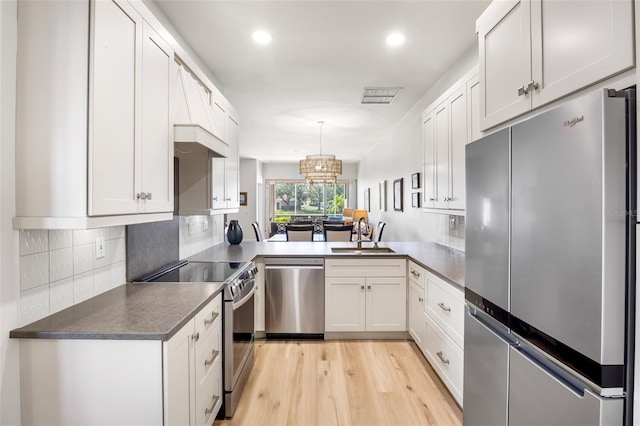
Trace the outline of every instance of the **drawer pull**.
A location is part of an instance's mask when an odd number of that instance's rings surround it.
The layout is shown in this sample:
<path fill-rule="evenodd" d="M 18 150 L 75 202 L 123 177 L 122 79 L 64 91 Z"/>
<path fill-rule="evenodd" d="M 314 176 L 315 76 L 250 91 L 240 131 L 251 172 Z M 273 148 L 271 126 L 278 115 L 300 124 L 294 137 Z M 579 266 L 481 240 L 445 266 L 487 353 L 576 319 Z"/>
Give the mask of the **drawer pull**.
<path fill-rule="evenodd" d="M 440 351 L 436 353 L 436 354 L 444 364 L 449 365 L 450 363 L 450 361 L 449 360 L 444 358 L 443 356 L 443 352 L 441 351 Z"/>
<path fill-rule="evenodd" d="M 212 350 L 212 358 L 204 361 L 204 365 L 207 366 L 213 364 L 217 357 L 219 353 L 219 351 L 215 350 Z"/>
<path fill-rule="evenodd" d="M 198 341 L 200 336 L 199 337 L 199 332 L 196 332 L 192 337 L 193 341 L 197 342 Z"/>
<path fill-rule="evenodd" d="M 447 306 L 442 302 L 439 302 L 437 305 L 443 310 L 447 312 L 450 312 L 451 310 L 451 308 Z"/>
<path fill-rule="evenodd" d="M 205 409 L 205 416 L 212 414 L 214 410 L 215 405 L 216 406 L 219 399 L 219 397 L 215 395 L 212 398 L 213 401 L 211 406 L 210 407 Z"/>
<path fill-rule="evenodd" d="M 372 288 L 372 286 L 371 285 L 367 285 L 367 287 L 370 291 Z"/>
<path fill-rule="evenodd" d="M 360 286 L 361 290 L 364 290 L 365 286 L 363 285 Z"/>
<path fill-rule="evenodd" d="M 419 297 L 418 300 L 421 304 L 424 300 L 423 298 Z"/>
<path fill-rule="evenodd" d="M 217 312 L 213 311 L 210 316 L 204 320 L 204 324 L 207 325 L 212 324 L 219 314 Z"/>
<path fill-rule="evenodd" d="M 421 274 L 413 269 L 412 270 L 411 268 L 410 273 L 416 277 L 419 277 L 420 275 Z"/>

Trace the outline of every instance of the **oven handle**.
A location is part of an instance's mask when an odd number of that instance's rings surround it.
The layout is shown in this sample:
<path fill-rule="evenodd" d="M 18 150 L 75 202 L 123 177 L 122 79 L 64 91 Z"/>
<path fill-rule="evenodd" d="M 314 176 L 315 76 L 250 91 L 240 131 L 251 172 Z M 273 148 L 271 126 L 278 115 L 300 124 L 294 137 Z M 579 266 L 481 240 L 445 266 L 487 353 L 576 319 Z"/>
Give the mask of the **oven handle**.
<path fill-rule="evenodd" d="M 239 308 L 245 304 L 254 294 L 256 289 L 255 282 L 254 280 L 254 282 L 250 291 L 250 292 L 239 301 L 237 302 L 232 302 L 232 310 L 237 310 L 235 309 Z"/>

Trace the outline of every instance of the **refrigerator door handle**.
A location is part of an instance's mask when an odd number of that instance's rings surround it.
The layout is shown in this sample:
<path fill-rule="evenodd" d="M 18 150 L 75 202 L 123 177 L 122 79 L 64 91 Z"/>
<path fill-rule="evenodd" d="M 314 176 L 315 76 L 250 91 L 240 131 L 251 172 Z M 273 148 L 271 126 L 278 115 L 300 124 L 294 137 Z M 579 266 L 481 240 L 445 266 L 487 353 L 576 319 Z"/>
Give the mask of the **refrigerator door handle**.
<path fill-rule="evenodd" d="M 492 324 L 484 318 L 484 315 L 478 315 L 478 311 L 474 308 L 469 305 L 466 305 L 468 315 L 477 321 L 483 326 L 493 333 L 500 337 L 501 339 L 505 340 L 508 344 L 513 345 L 517 344 L 517 341 L 514 336 Z"/>
<path fill-rule="evenodd" d="M 542 357 L 542 356 L 536 353 L 532 350 L 518 343 L 512 346 L 516 350 L 524 357 L 529 360 L 540 368 L 546 373 L 558 381 L 569 390 L 581 398 L 584 397 L 587 387 L 580 381 Z"/>

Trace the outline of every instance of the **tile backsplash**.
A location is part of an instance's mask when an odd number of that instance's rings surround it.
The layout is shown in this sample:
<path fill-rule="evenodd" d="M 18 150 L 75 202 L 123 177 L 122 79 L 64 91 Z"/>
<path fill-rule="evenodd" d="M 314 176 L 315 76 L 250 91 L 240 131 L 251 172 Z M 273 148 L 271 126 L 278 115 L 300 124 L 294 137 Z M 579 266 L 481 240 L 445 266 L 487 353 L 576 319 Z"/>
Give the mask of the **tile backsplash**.
<path fill-rule="evenodd" d="M 20 324 L 24 325 L 37 320 L 120 285 L 126 282 L 126 259 L 125 226 L 89 230 L 22 230 L 19 237 L 20 263 Z M 105 257 L 96 260 L 95 240 L 99 237 L 105 238 Z"/>
<path fill-rule="evenodd" d="M 179 253 L 180 259 L 184 259 L 210 247 L 216 244 L 224 241 L 224 215 L 215 215 L 211 216 L 181 216 L 179 226 Z"/>

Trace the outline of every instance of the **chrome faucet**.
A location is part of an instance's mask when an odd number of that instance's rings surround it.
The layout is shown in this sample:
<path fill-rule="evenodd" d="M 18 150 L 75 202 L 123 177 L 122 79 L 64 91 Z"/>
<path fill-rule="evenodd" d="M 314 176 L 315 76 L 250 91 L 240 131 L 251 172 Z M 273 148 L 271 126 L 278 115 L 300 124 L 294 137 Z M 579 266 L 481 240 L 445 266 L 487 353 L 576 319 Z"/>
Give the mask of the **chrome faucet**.
<path fill-rule="evenodd" d="M 360 217 L 357 224 L 357 238 L 356 243 L 357 241 L 357 246 L 359 249 L 362 248 L 362 233 L 361 222 L 364 220 L 368 227 L 367 217 Z"/>

